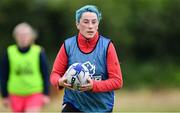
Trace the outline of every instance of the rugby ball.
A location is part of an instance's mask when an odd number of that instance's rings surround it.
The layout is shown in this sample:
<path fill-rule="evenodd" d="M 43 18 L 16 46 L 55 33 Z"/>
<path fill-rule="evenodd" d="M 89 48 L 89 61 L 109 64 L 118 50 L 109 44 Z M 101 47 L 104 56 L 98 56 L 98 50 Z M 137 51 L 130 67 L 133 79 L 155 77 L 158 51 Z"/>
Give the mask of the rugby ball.
<path fill-rule="evenodd" d="M 86 66 L 85 66 L 81 63 L 75 63 L 71 65 L 68 69 L 65 74 L 65 76 L 67 79 L 67 83 L 71 84 L 73 89 L 78 90 L 80 90 L 78 89 L 82 86 L 80 85 L 84 85 L 88 83 L 87 79 L 90 78 L 89 73 L 89 71 Z"/>

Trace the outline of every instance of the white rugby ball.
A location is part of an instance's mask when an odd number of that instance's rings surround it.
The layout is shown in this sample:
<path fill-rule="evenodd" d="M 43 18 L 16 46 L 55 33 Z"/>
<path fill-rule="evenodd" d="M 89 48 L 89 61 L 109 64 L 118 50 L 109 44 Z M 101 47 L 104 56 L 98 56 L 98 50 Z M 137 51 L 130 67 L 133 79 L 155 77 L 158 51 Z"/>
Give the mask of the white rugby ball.
<path fill-rule="evenodd" d="M 80 63 L 75 63 L 71 65 L 68 69 L 65 74 L 65 76 L 67 79 L 67 83 L 71 84 L 73 89 L 78 90 L 80 90 L 78 89 L 82 86 L 80 85 L 84 85 L 88 83 L 87 79 L 90 78 L 89 73 L 89 69 L 88 71 L 87 67 Z"/>

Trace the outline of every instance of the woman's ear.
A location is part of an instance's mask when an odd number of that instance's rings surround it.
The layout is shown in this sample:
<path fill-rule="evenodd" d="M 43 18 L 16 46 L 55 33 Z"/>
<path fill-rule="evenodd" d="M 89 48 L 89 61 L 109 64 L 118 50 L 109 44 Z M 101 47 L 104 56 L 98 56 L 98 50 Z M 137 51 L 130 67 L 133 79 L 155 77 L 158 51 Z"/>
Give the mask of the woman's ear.
<path fill-rule="evenodd" d="M 79 31 L 79 24 L 80 23 L 76 22 L 76 26 Z"/>

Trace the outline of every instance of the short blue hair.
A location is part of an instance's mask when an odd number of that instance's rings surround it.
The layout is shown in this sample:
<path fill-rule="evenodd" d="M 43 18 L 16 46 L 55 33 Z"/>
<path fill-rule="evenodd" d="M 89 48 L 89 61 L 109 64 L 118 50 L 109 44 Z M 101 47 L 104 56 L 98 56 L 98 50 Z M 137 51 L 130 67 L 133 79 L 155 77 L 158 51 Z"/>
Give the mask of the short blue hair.
<path fill-rule="evenodd" d="M 96 14 L 99 22 L 100 22 L 101 18 L 102 18 L 101 15 L 101 14 L 97 7 L 93 5 L 87 5 L 82 7 L 76 11 L 76 22 L 79 23 L 81 17 L 84 12 L 92 12 Z"/>

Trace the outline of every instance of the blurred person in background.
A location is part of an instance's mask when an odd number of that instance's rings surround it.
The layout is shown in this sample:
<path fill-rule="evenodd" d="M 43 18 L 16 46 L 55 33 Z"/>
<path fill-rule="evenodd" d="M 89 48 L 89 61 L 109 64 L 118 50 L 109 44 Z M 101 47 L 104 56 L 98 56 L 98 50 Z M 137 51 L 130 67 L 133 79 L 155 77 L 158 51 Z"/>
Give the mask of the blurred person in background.
<path fill-rule="evenodd" d="M 34 44 L 34 42 L 36 38 L 36 33 L 32 27 L 27 23 L 23 22 L 14 27 L 13 36 L 15 39 L 16 44 L 12 45 L 10 45 L 7 49 L 7 50 L 2 59 L 1 66 L 1 82 L 2 101 L 3 105 L 8 106 L 10 106 L 13 112 L 36 112 L 40 111 L 44 104 L 46 104 L 50 101 L 49 96 L 49 77 L 47 61 L 44 49 L 38 45 Z"/>
<path fill-rule="evenodd" d="M 86 5 L 76 11 L 76 26 L 80 33 L 72 37 L 65 40 L 60 49 L 56 57 L 50 77 L 51 84 L 59 89 L 65 87 L 64 95 L 63 99 L 62 112 L 112 112 L 114 104 L 114 90 L 120 89 L 122 87 L 123 83 L 122 75 L 118 58 L 113 44 L 110 39 L 106 38 L 99 34 L 98 29 L 101 18 L 101 14 L 95 5 Z M 67 80 L 64 75 L 69 66 L 76 62 L 83 63 L 88 61 L 89 63 L 85 64 L 88 68 L 92 78 L 88 80 L 88 84 L 84 85 L 80 88 L 80 92 L 72 89 L 71 85 L 67 84 Z"/>

